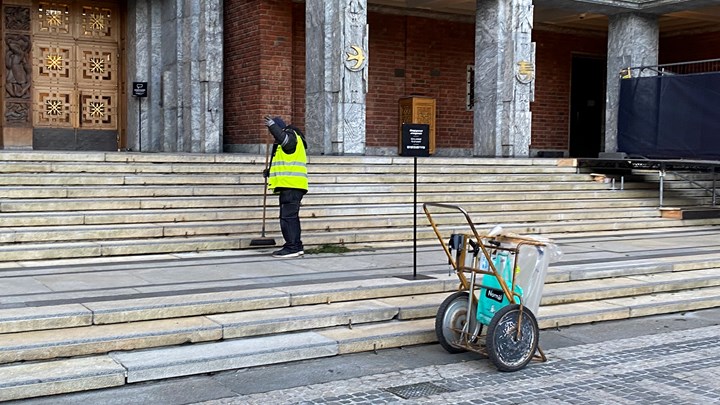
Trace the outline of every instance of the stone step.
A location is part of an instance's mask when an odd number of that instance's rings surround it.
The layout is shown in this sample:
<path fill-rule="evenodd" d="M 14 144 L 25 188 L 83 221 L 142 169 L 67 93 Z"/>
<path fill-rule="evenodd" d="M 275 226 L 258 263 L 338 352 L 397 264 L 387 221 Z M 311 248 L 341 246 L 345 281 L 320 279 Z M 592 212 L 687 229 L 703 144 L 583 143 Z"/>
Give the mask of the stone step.
<path fill-rule="evenodd" d="M 0 187 L 0 198 L 15 199 L 46 198 L 90 198 L 135 197 L 192 196 L 214 196 L 263 195 L 264 186 L 259 182 L 249 185 L 235 185 L 231 184 L 209 185 L 168 186 L 158 185 L 139 186 L 111 185 L 105 187 L 87 186 L 24 186 Z M 608 186 L 600 183 L 578 182 L 540 182 L 492 183 L 447 183 L 417 184 L 417 193 L 452 193 L 478 191 L 510 192 L 541 191 L 569 192 L 578 191 L 607 190 Z M 350 194 L 413 193 L 415 189 L 412 182 L 387 184 L 379 183 L 353 183 L 325 185 L 316 183 L 311 184 L 311 194 L 318 195 Z"/>
<path fill-rule="evenodd" d="M 53 306 L 0 309 L 0 333 L 6 334 L 4 340 L 0 340 L 0 348 L 28 342 L 59 338 L 45 333 L 16 334 L 51 329 L 65 329 L 89 331 L 84 335 L 96 337 L 88 340 L 102 340 L 103 328 L 77 328 L 92 325 L 127 324 L 158 326 L 143 321 L 204 316 L 222 327 L 224 338 L 231 338 L 398 319 L 411 319 L 432 317 L 447 293 L 457 288 L 457 277 L 440 272 L 425 280 L 407 280 L 399 277 L 334 282 L 329 284 L 317 283 L 285 287 L 206 293 L 162 295 L 143 298 L 116 300 L 108 299 Z M 716 253 L 711 261 L 699 256 L 692 258 L 671 258 L 675 262 L 637 267 L 634 273 L 618 278 L 609 273 L 591 272 L 597 278 L 566 282 L 556 269 L 547 279 L 541 304 L 545 306 L 661 293 L 720 286 L 720 255 Z M 638 261 L 628 261 L 620 265 L 629 268 Z M 71 341 L 77 333 L 60 339 Z M 116 333 L 106 328 L 103 333 Z"/>
<path fill-rule="evenodd" d="M 259 237 L 260 226 L 252 227 L 246 223 L 226 229 L 211 229 L 199 226 L 195 227 L 179 224 L 173 227 L 175 236 L 162 235 L 164 228 L 146 228 L 141 225 L 128 225 L 128 239 L 96 240 L 99 235 L 121 237 L 122 229 L 104 228 L 100 231 L 84 233 L 84 237 L 91 239 L 86 242 L 72 241 L 53 243 L 43 243 L 31 242 L 0 245 L 0 262 L 49 259 L 154 254 L 165 253 L 244 249 L 250 247 L 251 240 Z M 506 231 L 522 234 L 542 234 L 550 237 L 571 233 L 587 233 L 627 231 L 642 229 L 660 230 L 665 228 L 703 226 L 720 224 L 720 219 L 676 220 L 658 218 L 617 220 L 611 223 L 605 220 L 588 220 L 577 222 L 502 223 Z M 334 245 L 348 245 L 375 246 L 383 242 L 412 241 L 415 232 L 406 226 L 388 229 L 388 219 L 381 219 L 378 228 L 359 228 L 350 230 L 342 223 L 329 223 L 326 218 L 321 224 L 322 231 L 303 233 L 303 241 L 307 246 Z M 461 218 L 446 224 L 441 224 L 440 229 L 448 234 L 466 225 Z M 417 229 L 417 239 L 433 240 L 437 237 L 428 226 Z M 75 235 L 50 232 L 48 237 L 66 238 L 83 237 L 83 233 Z M 282 240 L 278 232 L 271 232 L 266 236 Z M 137 238 L 144 234 L 157 234 L 154 238 Z M 7 239 L 28 237 L 8 234 Z M 233 234 L 225 236 L 217 236 L 217 232 Z M 214 234 L 201 234 L 212 230 Z M 487 223 L 488 228 L 496 223 Z M 475 226 L 483 226 L 482 221 Z"/>
<path fill-rule="evenodd" d="M 123 386 L 127 381 L 126 377 L 127 369 L 107 355 L 31 363 L 23 363 L 5 366 L 0 366 L 0 401 L 6 401 L 61 394 L 89 390 Z"/>
<path fill-rule="evenodd" d="M 162 223 L 186 223 L 208 221 L 244 221 L 250 226 L 258 226 L 257 220 L 262 218 L 262 209 L 249 208 L 235 209 L 227 208 L 213 210 L 190 209 L 150 210 L 131 210 L 76 212 L 38 213 L 14 213 L 0 214 L 0 220 L 7 228 L 20 227 L 47 227 L 80 225 L 131 224 L 147 223 L 149 227 Z M 475 215 L 480 216 L 484 222 L 508 222 L 510 217 L 514 220 L 535 221 L 562 220 L 633 218 L 648 217 L 658 217 L 660 211 L 655 207 L 644 207 L 628 206 L 619 211 L 617 207 L 607 208 L 592 208 L 593 203 L 585 205 L 586 209 L 582 211 L 578 209 L 559 209 L 559 204 L 533 205 L 539 211 L 524 211 L 519 208 L 532 208 L 524 204 L 487 205 L 487 211 Z M 391 218 L 408 214 L 413 209 L 407 205 L 382 205 L 346 207 L 315 207 L 301 210 L 300 216 L 303 221 L 318 218 L 348 219 L 362 225 L 365 220 L 371 217 L 386 216 Z M 270 218 L 276 216 L 277 207 L 272 205 Z M 464 205 L 471 212 L 477 212 L 476 206 Z M 13 232 L 20 232 L 20 229 L 7 229 Z M 516 208 L 506 208 L 512 205 Z M 410 224 L 411 217 L 406 224 Z"/>
<path fill-rule="evenodd" d="M 137 236 L 137 231 L 147 233 L 147 237 L 189 235 L 197 235 L 199 227 L 205 234 L 256 233 L 261 226 L 262 212 L 257 210 L 226 209 L 222 210 L 144 210 L 95 212 L 87 213 L 0 214 L 0 219 L 6 227 L 0 229 L 0 241 L 6 243 L 92 239 L 117 239 Z M 338 208 L 334 210 L 322 209 L 304 210 L 300 216 L 303 223 L 303 231 L 324 230 L 331 228 L 373 228 L 390 225 L 397 227 L 413 226 L 412 207 L 398 205 L 393 207 L 366 208 L 353 210 Z M 526 223 L 553 221 L 575 221 L 605 219 L 620 220 L 624 219 L 655 218 L 660 216 L 656 208 L 634 208 L 616 209 L 602 209 L 539 211 L 490 211 L 472 215 L 484 223 L 503 223 L 517 220 L 520 215 Z M 277 207 L 271 207 L 272 212 L 268 216 L 274 218 L 266 224 L 268 232 L 279 232 L 279 223 L 273 219 L 277 216 Z M 450 215 L 432 217 L 439 222 Z M 422 213 L 421 227 L 427 223 Z"/>
<path fill-rule="evenodd" d="M 209 174 L 220 173 L 250 176 L 259 176 L 264 166 L 264 161 L 237 164 L 219 163 L 197 163 L 193 164 L 179 163 L 122 163 L 118 162 L 84 163 L 72 162 L 62 163 L 40 162 L 5 162 L 0 163 L 0 173 L 45 174 L 93 173 L 112 174 L 174 174 Z M 535 175 L 550 174 L 562 174 L 586 177 L 585 173 L 579 175 L 573 167 L 545 166 L 484 166 L 464 164 L 454 164 L 450 166 L 443 166 L 439 168 L 437 164 L 426 164 L 417 166 L 417 174 L 445 174 L 449 175 L 464 174 L 478 175 L 509 174 L 518 174 L 522 173 Z M 310 168 L 313 175 L 336 175 L 345 173 L 356 174 L 385 174 L 390 173 L 412 175 L 416 172 L 411 162 L 407 163 L 379 164 L 367 165 L 352 162 L 347 164 L 330 164 L 317 161 L 311 157 Z"/>
<path fill-rule="evenodd" d="M 0 399 L 18 399 L 120 385 L 138 382 L 279 363 L 419 344 L 436 342 L 433 318 L 388 322 L 318 329 L 311 332 L 301 332 L 223 340 L 215 342 L 132 351 L 112 352 L 107 356 L 100 356 L 8 365 L 0 368 Z M 612 299 L 599 302 L 570 304 L 541 307 L 537 318 L 542 329 L 601 320 L 620 319 L 705 308 L 720 305 L 720 287 L 671 293 L 663 293 L 642 297 Z"/>
<path fill-rule="evenodd" d="M 141 348 L 175 345 L 205 341 L 218 340 L 222 337 L 222 330 L 219 325 L 203 317 L 191 317 L 187 318 L 165 319 L 151 321 L 105 325 L 96 325 L 71 328 L 0 334 L 0 364 L 26 361 L 81 356 L 109 352 L 115 350 L 131 350 Z"/>
<path fill-rule="evenodd" d="M 260 207 L 262 203 L 262 195 L 254 196 L 201 196 L 117 198 L 100 199 L 96 198 L 59 198 L 37 199 L 0 200 L 0 212 L 76 211 L 96 210 L 149 209 Z M 599 191 L 580 191 L 568 193 L 548 192 L 516 193 L 504 192 L 418 193 L 418 203 L 429 202 L 454 202 L 459 204 L 488 202 L 501 203 L 535 202 L 544 203 L 550 201 L 561 202 L 600 199 L 606 200 L 611 199 L 623 200 L 636 199 L 646 199 L 657 205 L 657 193 L 649 190 L 637 190 L 617 192 L 603 190 Z M 352 195 L 345 194 L 331 195 L 320 195 L 310 193 L 303 198 L 303 206 L 347 205 L 409 203 L 413 200 L 413 193 L 399 193 Z M 686 198 L 680 199 L 668 197 L 665 203 L 677 205 L 693 202 L 704 201 Z M 275 201 L 275 197 L 271 195 L 267 201 Z"/>
<path fill-rule="evenodd" d="M 720 287 L 707 287 L 698 289 L 630 297 L 615 298 L 599 301 L 580 302 L 540 307 L 538 321 L 540 328 L 550 328 L 585 323 L 623 319 L 678 312 L 692 311 L 720 306 Z"/>
<path fill-rule="evenodd" d="M 0 228 L 0 244 L 19 243 L 59 242 L 89 240 L 136 239 L 147 239 L 151 238 L 210 235 L 254 235 L 262 226 L 258 218 L 235 220 L 206 218 L 197 221 L 147 222 L 102 224 L 11 227 Z M 519 221 L 523 221 L 523 226 L 532 226 L 536 223 L 544 224 L 549 221 L 591 221 L 611 219 L 617 223 L 624 220 L 637 220 L 641 218 L 659 218 L 658 209 L 628 209 L 621 213 L 611 210 L 597 210 L 552 212 L 546 211 L 536 213 L 516 212 L 508 214 L 486 213 L 470 215 L 475 223 L 513 223 L 516 228 Z M 303 233 L 340 231 L 345 229 L 404 228 L 413 227 L 413 216 L 392 214 L 376 210 L 373 215 L 333 217 L 313 217 L 312 213 L 303 216 Z M 462 218 L 451 214 L 441 214 L 433 217 L 437 224 L 462 224 Z M 267 231 L 276 233 L 280 231 L 278 221 L 273 220 L 266 227 Z M 427 224 L 425 218 L 420 218 L 420 226 Z"/>

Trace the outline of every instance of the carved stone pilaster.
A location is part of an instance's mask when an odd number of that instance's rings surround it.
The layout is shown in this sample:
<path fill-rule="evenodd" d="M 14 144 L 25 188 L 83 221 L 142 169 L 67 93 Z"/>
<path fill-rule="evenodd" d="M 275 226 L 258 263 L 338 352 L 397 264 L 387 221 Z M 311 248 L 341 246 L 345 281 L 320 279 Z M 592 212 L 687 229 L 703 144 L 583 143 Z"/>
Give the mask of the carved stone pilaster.
<path fill-rule="evenodd" d="M 312 153 L 337 154 L 365 154 L 366 97 L 368 86 L 368 45 L 367 0 L 343 0 L 335 2 L 328 2 L 321 0 L 307 0 L 306 5 L 306 132 Z"/>
<path fill-rule="evenodd" d="M 31 112 L 32 56 L 31 30 L 30 7 L 5 5 L 2 10 L 3 26 L 3 45 L 2 49 L 4 64 L 3 78 L 4 84 L 4 93 L 2 98 L 3 110 L 3 126 L 10 127 L 32 127 Z"/>
<path fill-rule="evenodd" d="M 474 154 L 479 156 L 528 157 L 531 134 L 531 115 L 529 107 L 534 98 L 535 60 L 535 44 L 530 40 L 533 24 L 533 6 L 531 0 L 478 0 L 476 19 L 475 99 L 474 112 Z"/>
<path fill-rule="evenodd" d="M 222 81 L 223 71 L 223 4 L 222 0 L 190 1 L 130 0 L 128 4 L 128 82 L 148 82 L 148 97 L 142 100 L 131 97 L 128 101 L 128 146 L 136 150 L 148 151 L 217 153 L 222 151 L 223 103 Z M 142 127 L 142 137 L 137 133 Z"/>

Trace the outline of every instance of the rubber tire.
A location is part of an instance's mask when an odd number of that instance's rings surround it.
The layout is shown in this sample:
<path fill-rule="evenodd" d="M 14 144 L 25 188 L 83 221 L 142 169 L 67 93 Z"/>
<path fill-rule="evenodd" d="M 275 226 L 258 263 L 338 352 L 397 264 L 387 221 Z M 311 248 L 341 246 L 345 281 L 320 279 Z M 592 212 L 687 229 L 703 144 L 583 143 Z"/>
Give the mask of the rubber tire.
<path fill-rule="evenodd" d="M 529 309 L 523 307 L 522 320 L 522 332 L 520 341 L 515 341 L 520 310 L 520 306 L 516 304 L 510 304 L 499 310 L 493 317 L 488 327 L 486 346 L 489 358 L 499 371 L 513 372 L 524 368 L 532 359 L 538 348 L 539 336 L 539 330 L 536 318 Z"/>
<path fill-rule="evenodd" d="M 463 348 L 454 345 L 450 342 L 458 341 L 460 334 L 452 331 L 447 326 L 451 325 L 456 329 L 462 329 L 467 319 L 467 308 L 469 296 L 468 291 L 458 291 L 447 297 L 442 303 L 438 309 L 435 324 L 435 330 L 438 341 L 443 348 L 450 353 L 459 353 L 467 351 Z M 475 321 L 476 327 L 475 333 L 478 337 L 482 329 L 482 323 Z M 473 305 L 473 317 L 476 312 L 474 309 L 477 305 Z"/>

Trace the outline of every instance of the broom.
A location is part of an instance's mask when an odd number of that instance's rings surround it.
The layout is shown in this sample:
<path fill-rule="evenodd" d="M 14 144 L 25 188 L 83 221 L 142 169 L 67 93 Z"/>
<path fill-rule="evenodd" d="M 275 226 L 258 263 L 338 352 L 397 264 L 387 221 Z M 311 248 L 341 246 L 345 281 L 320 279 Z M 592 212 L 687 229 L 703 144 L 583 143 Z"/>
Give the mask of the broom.
<path fill-rule="evenodd" d="M 265 182 L 264 181 L 263 204 L 263 209 L 261 238 L 252 239 L 250 243 L 250 247 L 257 247 L 276 246 L 276 241 L 272 238 L 266 236 L 266 207 L 268 183 L 268 178 L 264 176 Z M 269 145 L 270 144 L 266 143 L 265 169 L 268 170 L 269 168 Z"/>

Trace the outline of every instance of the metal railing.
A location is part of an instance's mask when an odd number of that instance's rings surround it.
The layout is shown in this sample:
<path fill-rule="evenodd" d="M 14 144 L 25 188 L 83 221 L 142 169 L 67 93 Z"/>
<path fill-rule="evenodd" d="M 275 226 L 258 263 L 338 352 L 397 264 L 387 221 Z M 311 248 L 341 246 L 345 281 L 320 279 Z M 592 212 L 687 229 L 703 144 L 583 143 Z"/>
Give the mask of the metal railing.
<path fill-rule="evenodd" d="M 621 70 L 620 75 L 623 78 L 644 77 L 655 76 L 693 74 L 715 72 L 720 72 L 720 59 L 709 59 L 707 60 L 693 61 L 658 65 L 631 67 L 625 68 Z"/>

